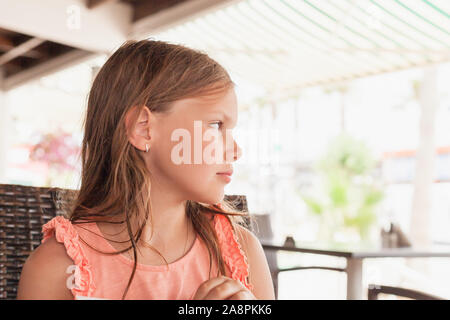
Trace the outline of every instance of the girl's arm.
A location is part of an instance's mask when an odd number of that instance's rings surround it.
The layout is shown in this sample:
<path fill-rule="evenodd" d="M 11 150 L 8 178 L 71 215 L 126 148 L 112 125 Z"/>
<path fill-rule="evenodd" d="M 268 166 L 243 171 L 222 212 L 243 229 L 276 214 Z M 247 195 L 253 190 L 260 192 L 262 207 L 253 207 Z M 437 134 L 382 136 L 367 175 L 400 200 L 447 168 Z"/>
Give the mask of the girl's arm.
<path fill-rule="evenodd" d="M 26 261 L 23 267 L 19 283 L 18 290 L 17 299 L 23 299 L 27 300 L 40 299 L 73 300 L 73 295 L 66 285 L 66 281 L 71 275 L 66 273 L 67 268 L 74 263 L 67 254 L 64 245 L 58 242 L 53 236 L 40 245 L 37 249 L 32 252 Z"/>
<path fill-rule="evenodd" d="M 267 260 L 262 246 L 258 238 L 249 230 L 243 226 L 237 225 L 237 232 L 238 240 L 242 248 L 246 255 L 249 266 L 249 281 L 254 287 L 253 293 L 257 300 L 275 300 L 275 296 L 273 284 Z"/>

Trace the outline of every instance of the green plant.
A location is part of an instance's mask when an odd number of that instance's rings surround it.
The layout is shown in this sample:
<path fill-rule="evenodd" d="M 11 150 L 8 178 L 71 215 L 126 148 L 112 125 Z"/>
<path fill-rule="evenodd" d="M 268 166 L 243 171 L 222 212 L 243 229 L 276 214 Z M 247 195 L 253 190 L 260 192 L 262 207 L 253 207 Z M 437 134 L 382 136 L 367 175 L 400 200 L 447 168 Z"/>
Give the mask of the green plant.
<path fill-rule="evenodd" d="M 376 220 L 376 208 L 383 197 L 383 192 L 373 173 L 375 162 L 369 150 L 364 143 L 357 140 L 346 134 L 342 134 L 333 141 L 325 154 L 318 162 L 315 167 L 320 177 L 320 182 L 318 190 L 314 195 L 302 193 L 300 195 L 311 213 L 321 216 L 322 220 L 331 233 L 341 228 L 355 228 L 359 233 L 360 238 L 364 240 L 367 238 L 370 228 Z"/>

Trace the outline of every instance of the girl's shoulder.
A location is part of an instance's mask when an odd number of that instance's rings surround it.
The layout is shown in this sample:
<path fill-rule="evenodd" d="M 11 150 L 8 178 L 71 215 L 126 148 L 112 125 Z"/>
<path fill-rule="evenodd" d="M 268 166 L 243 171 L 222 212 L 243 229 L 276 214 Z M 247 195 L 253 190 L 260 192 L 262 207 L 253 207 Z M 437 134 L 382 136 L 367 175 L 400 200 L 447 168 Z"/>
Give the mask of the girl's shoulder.
<path fill-rule="evenodd" d="M 73 295 L 67 287 L 66 284 L 67 275 L 66 271 L 73 263 L 72 259 L 68 256 L 64 247 L 53 238 L 49 238 L 46 242 L 40 245 L 29 255 L 22 268 L 18 289 L 17 299 L 56 299 L 60 300 L 73 299 Z"/>

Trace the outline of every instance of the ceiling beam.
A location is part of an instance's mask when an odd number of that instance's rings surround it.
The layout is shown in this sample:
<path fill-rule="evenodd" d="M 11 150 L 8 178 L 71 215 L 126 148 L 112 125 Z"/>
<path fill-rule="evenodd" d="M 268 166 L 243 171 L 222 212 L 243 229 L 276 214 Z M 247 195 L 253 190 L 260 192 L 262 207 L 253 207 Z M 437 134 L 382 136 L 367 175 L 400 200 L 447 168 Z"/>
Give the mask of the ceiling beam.
<path fill-rule="evenodd" d="M 184 2 L 189 2 L 189 0 L 155 0 L 151 1 L 138 1 L 134 3 L 134 7 L 133 22 L 143 18 L 154 14 L 158 12 L 169 8 Z"/>
<path fill-rule="evenodd" d="M 5 50 L 8 50 L 13 47 L 14 47 L 14 43 L 8 38 L 4 36 L 0 35 L 0 48 L 8 48 Z"/>
<path fill-rule="evenodd" d="M 4 35 L 0 35 L 0 51 L 6 52 L 9 51 L 14 48 L 14 42 L 10 39 Z M 35 59 L 40 58 L 44 55 L 46 55 L 40 50 L 30 50 L 20 55 L 29 58 L 33 58 Z"/>
<path fill-rule="evenodd" d="M 3 68 L 4 70 L 4 76 L 6 79 L 7 75 L 16 74 L 24 70 L 23 66 L 20 63 L 20 61 L 16 60 L 11 61 L 1 67 L 0 68 Z"/>
<path fill-rule="evenodd" d="M 14 0 L 14 6 L 8 1 L 0 1 L 0 27 L 5 29 L 81 49 L 102 53 L 111 53 L 126 40 L 130 30 L 133 9 L 130 4 L 117 1 L 108 1 L 92 10 L 86 9 L 86 0 Z"/>
<path fill-rule="evenodd" d="M 119 0 L 87 0 L 86 6 L 88 9 L 92 9 L 107 2 L 117 1 Z"/>
<path fill-rule="evenodd" d="M 90 52 L 85 51 L 76 49 L 65 54 L 63 54 L 52 59 L 25 70 L 17 74 L 7 77 L 3 82 L 3 90 L 10 90 L 29 81 L 35 80 L 47 75 L 57 72 L 63 69 L 82 62 L 97 55 L 96 53 Z"/>
<path fill-rule="evenodd" d="M 165 30 L 171 27 L 195 18 L 195 17 L 203 15 L 210 11 L 216 10 L 228 6 L 242 0 L 189 0 L 172 6 L 165 9 L 139 19 L 133 24 L 130 35 L 131 38 L 146 38 L 154 34 Z"/>
<path fill-rule="evenodd" d="M 23 43 L 11 49 L 2 55 L 0 57 L 0 66 L 18 57 L 23 55 L 44 42 L 45 42 L 45 40 L 38 38 L 31 38 Z"/>

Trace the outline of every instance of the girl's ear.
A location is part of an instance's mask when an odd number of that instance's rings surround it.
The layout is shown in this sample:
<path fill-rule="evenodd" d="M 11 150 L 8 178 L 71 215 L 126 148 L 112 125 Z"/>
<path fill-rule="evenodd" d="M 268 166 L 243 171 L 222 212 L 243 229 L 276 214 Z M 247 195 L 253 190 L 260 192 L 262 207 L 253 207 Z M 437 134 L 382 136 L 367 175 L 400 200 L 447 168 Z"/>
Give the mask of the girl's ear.
<path fill-rule="evenodd" d="M 145 106 L 140 109 L 136 106 L 133 106 L 127 113 L 125 119 L 126 130 L 128 137 L 129 142 L 139 150 L 146 151 L 146 143 L 150 149 L 151 134 L 153 122 L 152 123 L 153 116 L 150 110 Z M 137 116 L 137 121 L 134 126 L 132 125 Z"/>

